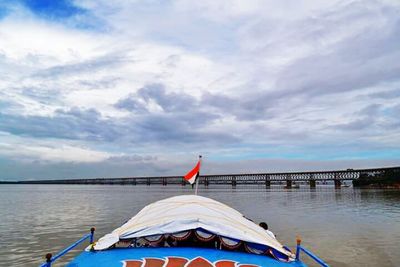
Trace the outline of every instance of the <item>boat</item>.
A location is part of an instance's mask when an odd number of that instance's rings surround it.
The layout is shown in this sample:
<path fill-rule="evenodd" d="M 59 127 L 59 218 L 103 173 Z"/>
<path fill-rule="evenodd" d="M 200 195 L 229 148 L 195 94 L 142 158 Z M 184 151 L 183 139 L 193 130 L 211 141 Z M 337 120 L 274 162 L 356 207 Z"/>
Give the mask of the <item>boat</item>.
<path fill-rule="evenodd" d="M 80 244 L 89 240 L 89 246 L 66 265 L 70 267 L 196 267 L 307 267 L 300 257 L 301 252 L 309 256 L 321 266 L 328 266 L 325 262 L 301 245 L 301 240 L 297 238 L 297 244 L 295 253 L 270 235 L 261 227 L 236 210 L 218 201 L 198 195 L 181 195 L 157 201 L 144 207 L 141 211 L 121 226 L 94 242 L 94 228 L 76 242 L 54 256 L 50 254 L 46 254 L 46 261 L 40 267 L 49 267 L 58 259 Z"/>
<path fill-rule="evenodd" d="M 345 181 L 342 186 L 343 187 L 350 187 L 351 185 L 346 183 Z"/>
<path fill-rule="evenodd" d="M 296 184 L 289 186 L 284 186 L 284 189 L 300 189 L 300 185 Z"/>

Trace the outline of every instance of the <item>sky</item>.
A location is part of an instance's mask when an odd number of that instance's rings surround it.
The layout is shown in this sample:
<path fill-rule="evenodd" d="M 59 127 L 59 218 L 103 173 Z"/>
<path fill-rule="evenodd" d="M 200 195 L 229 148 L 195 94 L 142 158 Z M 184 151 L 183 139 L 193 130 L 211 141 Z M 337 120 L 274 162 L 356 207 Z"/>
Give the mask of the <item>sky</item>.
<path fill-rule="evenodd" d="M 16 0 L 10 1 L 0 0 L 0 180 L 52 179 L 168 175 L 184 175 L 196 162 L 199 154 L 203 155 L 202 174 L 322 170 L 395 166 L 400 166 L 400 0 L 336 1 L 286 0 L 282 1 L 238 0 L 169 1 L 101 0 Z"/>

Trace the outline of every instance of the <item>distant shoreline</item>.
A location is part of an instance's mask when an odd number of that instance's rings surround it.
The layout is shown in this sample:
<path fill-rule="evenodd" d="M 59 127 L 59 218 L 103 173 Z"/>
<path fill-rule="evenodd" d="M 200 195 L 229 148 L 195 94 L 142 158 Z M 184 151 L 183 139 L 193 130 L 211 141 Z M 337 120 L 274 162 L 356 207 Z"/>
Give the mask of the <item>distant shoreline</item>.
<path fill-rule="evenodd" d="M 360 178 L 356 180 L 353 180 L 353 186 L 356 187 L 364 188 L 383 189 L 400 189 L 400 170 L 398 169 L 390 169 L 378 175 L 374 175 L 364 174 L 360 175 Z"/>

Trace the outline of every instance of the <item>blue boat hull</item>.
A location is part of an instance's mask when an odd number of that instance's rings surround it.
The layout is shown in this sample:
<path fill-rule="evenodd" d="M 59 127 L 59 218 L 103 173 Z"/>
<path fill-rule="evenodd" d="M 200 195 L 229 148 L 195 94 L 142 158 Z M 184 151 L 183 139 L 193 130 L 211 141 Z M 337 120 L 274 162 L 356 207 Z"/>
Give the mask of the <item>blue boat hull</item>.
<path fill-rule="evenodd" d="M 222 250 L 201 248 L 178 248 L 133 248 L 129 249 L 123 248 L 103 251 L 89 252 L 86 251 L 77 256 L 72 262 L 67 265 L 69 267 L 185 267 L 276 267 L 307 267 L 304 263 L 298 261 L 286 263 L 278 261 L 268 256 L 237 252 L 231 252 Z"/>

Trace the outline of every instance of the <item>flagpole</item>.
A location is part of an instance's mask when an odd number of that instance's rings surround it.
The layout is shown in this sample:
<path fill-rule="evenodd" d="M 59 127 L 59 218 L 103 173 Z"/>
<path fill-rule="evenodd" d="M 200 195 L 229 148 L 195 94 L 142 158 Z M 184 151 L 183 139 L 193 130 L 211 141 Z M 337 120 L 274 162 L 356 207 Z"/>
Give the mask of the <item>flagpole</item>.
<path fill-rule="evenodd" d="M 198 195 L 198 187 L 200 176 L 200 168 L 198 174 L 198 175 L 196 179 L 195 190 L 195 195 Z M 203 156 L 199 155 L 199 159 L 200 165 L 201 167 L 202 161 L 202 157 Z"/>

